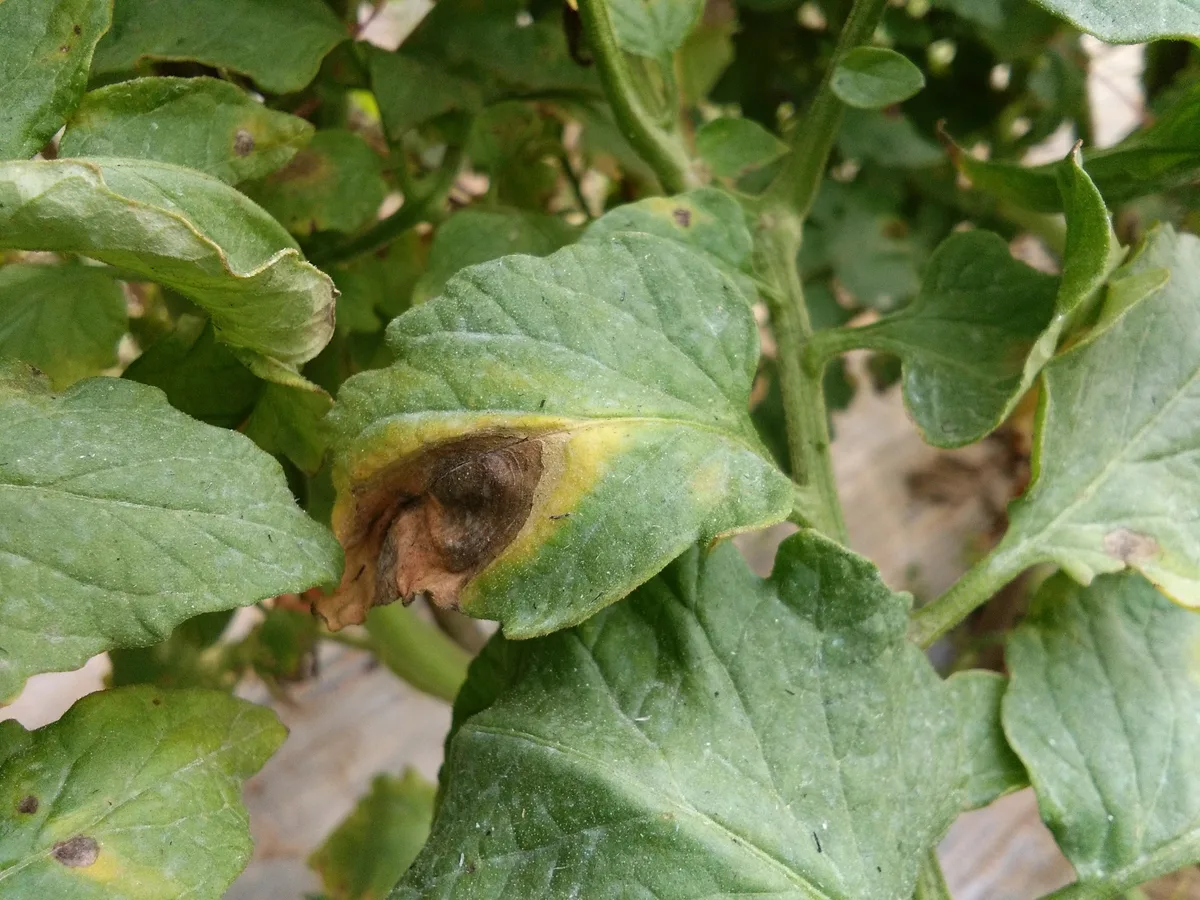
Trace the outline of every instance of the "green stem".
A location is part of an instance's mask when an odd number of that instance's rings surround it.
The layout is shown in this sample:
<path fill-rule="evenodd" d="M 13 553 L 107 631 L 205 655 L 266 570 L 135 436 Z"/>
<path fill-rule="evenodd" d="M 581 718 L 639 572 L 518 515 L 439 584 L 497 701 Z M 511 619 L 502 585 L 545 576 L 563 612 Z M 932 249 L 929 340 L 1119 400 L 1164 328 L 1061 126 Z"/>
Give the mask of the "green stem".
<path fill-rule="evenodd" d="M 944 878 L 935 850 L 931 849 L 923 859 L 919 871 L 914 900 L 953 900 Z"/>
<path fill-rule="evenodd" d="M 470 656 L 439 629 L 399 603 L 373 608 L 364 623 L 377 657 L 398 676 L 420 690 L 449 702 L 453 701 L 466 677 Z"/>
<path fill-rule="evenodd" d="M 622 132 L 636 151 L 655 172 L 666 193 L 677 193 L 700 185 L 684 148 L 676 133 L 662 128 L 642 105 L 621 51 L 617 44 L 605 0 L 579 0 L 578 6 L 583 29 L 607 98 Z"/>
<path fill-rule="evenodd" d="M 897 348 L 888 342 L 876 339 L 875 329 L 870 325 L 857 327 L 838 327 L 815 332 L 807 342 L 803 361 L 806 371 L 815 376 L 820 376 L 829 362 L 834 358 L 849 351 L 861 349 L 883 350 L 887 352 L 896 352 Z"/>
<path fill-rule="evenodd" d="M 972 612 L 993 597 L 997 592 L 1020 574 L 1027 566 L 1019 555 L 1006 551 L 1003 542 L 970 568 L 946 593 L 913 613 L 910 620 L 908 637 L 922 647 L 928 647 L 961 622 Z"/>
<path fill-rule="evenodd" d="M 834 54 L 810 107 L 796 126 L 793 149 L 780 172 L 767 189 L 766 199 L 773 204 L 786 203 L 803 217 L 811 208 L 821 184 L 830 152 L 840 127 L 844 106 L 832 91 L 832 78 L 837 65 L 845 54 L 856 47 L 869 42 L 884 13 L 888 0 L 855 0 L 841 33 Z"/>

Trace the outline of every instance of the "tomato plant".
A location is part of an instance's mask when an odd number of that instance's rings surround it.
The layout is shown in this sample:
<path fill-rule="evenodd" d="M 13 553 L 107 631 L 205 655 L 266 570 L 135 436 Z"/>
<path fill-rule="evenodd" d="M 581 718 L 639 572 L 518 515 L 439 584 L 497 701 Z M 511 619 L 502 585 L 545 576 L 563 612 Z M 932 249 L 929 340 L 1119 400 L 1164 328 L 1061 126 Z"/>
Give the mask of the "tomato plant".
<path fill-rule="evenodd" d="M 1200 173 L 1200 11 L 1182 0 L 497 0 L 0 0 L 0 700 L 12 700 L 29 677 L 111 654 L 110 685 L 40 730 L 0 722 L 0 894 L 7 898 L 219 898 L 253 849 L 238 791 L 286 737 L 273 713 L 231 695 L 246 672 L 285 692 L 325 640 L 365 646 L 400 677 L 455 706 L 439 786 L 384 775 L 312 859 L 330 898 L 948 898 L 933 848 L 958 815 L 1027 785 L 1078 878 L 1054 898 L 1112 898 L 1200 859 L 1200 669 L 1200 258 L 1194 185 Z M 908 414 L 926 442 L 946 449 L 982 441 L 1033 405 L 1031 479 L 1009 507 L 1004 533 L 944 595 L 916 604 L 850 548 L 830 461 L 830 413 L 852 394 L 842 355 L 861 349 L 883 383 L 898 380 Z M 1095 146 L 1086 38 L 1146 45 L 1146 122 L 1114 146 Z M 1004 635 L 1000 670 L 984 670 L 963 623 L 1013 582 L 1028 606 Z M 730 536 L 792 521 L 767 579 L 751 572 Z M 1065 159 L 1031 166 L 1028 151 L 1064 128 L 1079 139 Z M 249 635 L 228 637 L 234 609 L 259 607 Z M 1049 263 L 1034 269 L 1011 248 L 1032 237 Z M 500 623 L 485 646 L 474 619 Z"/>

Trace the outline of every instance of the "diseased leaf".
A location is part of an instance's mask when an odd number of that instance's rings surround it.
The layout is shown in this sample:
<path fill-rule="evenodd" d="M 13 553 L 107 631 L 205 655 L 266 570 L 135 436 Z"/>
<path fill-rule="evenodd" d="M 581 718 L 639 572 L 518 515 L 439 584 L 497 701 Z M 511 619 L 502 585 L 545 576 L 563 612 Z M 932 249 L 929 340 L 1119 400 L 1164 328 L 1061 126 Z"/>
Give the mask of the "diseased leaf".
<path fill-rule="evenodd" d="M 232 83 L 208 77 L 190 78 L 147 77 L 110 85 L 88 93 L 70 118 L 59 146 L 59 157 L 121 157 L 150 159 L 196 169 L 231 184 L 268 175 L 286 163 L 312 137 L 313 126 L 301 118 L 271 110 Z"/>
<path fill-rule="evenodd" d="M 1200 861 L 1200 780 L 1193 751 L 1200 739 L 1200 687 L 1195 660 L 1200 638 L 1200 617 L 1172 605 L 1137 573 L 1099 577 L 1086 589 L 1059 575 L 1042 585 L 1030 615 L 1008 640 L 1007 661 L 1012 680 L 1003 702 L 1003 725 L 1010 742 L 1027 767 L 1043 817 L 1091 896 L 1116 896 L 1150 879 Z"/>
<path fill-rule="evenodd" d="M 429 784 L 414 770 L 408 768 L 400 778 L 380 774 L 373 781 L 369 793 L 361 799 L 353 811 L 309 858 L 309 865 L 321 875 L 324 889 L 332 900 L 383 900 L 414 860 L 428 836 L 434 808 L 435 787 Z"/>
<path fill-rule="evenodd" d="M 349 556 L 343 590 L 321 608 L 331 625 L 360 621 L 369 606 L 426 591 L 438 604 L 456 606 L 476 617 L 499 619 L 510 636 L 530 637 L 574 624 L 624 595 L 693 543 L 780 521 L 791 511 L 792 484 L 770 463 L 750 421 L 746 407 L 758 357 L 758 335 L 750 308 L 733 283 L 691 249 L 647 234 L 619 234 L 602 244 L 568 247 L 545 259 L 514 256 L 466 269 L 448 282 L 442 297 L 411 310 L 390 324 L 387 337 L 396 363 L 346 381 L 331 417 L 335 438 L 336 531 Z"/>
<path fill-rule="evenodd" d="M 11 264 L 0 268 L 0 356 L 18 359 L 36 366 L 49 376 L 54 387 L 61 389 L 82 378 L 97 374 L 117 363 L 117 345 L 127 329 L 126 301 L 119 283 L 108 274 L 92 267 L 72 265 Z"/>
<path fill-rule="evenodd" d="M 268 383 L 245 424 L 243 432 L 269 453 L 286 456 L 302 471 L 311 474 L 320 468 L 327 447 L 328 437 L 323 418 L 331 406 L 331 398 L 323 391 Z"/>
<path fill-rule="evenodd" d="M 1036 0 L 1039 4 L 1083 30 L 1109 43 L 1135 43 L 1171 38 L 1200 39 L 1200 6 L 1193 0 Z"/>
<path fill-rule="evenodd" d="M 808 531 L 782 544 L 771 580 L 757 579 L 728 542 L 709 554 L 694 547 L 634 594 L 567 633 L 485 650 L 463 690 L 443 772 L 443 796 L 429 841 L 391 899 L 605 896 L 692 900 L 697 897 L 892 898 L 912 896 L 919 856 L 934 844 L 961 807 L 961 747 L 953 694 L 904 635 L 908 596 L 890 593 L 869 562 Z"/>
<path fill-rule="evenodd" d="M 136 898 L 140 900 L 218 900 L 250 858 L 252 848 L 247 814 L 239 799 L 240 782 L 257 771 L 282 742 L 286 733 L 272 712 L 219 692 L 196 690 L 171 692 L 140 686 L 92 694 L 78 701 L 59 721 L 32 732 L 0 729 L 0 890 L 7 900 L 46 900 L 50 898 Z"/>
<path fill-rule="evenodd" d="M 831 78 L 830 87 L 835 95 L 849 106 L 861 109 L 879 109 L 904 101 L 924 88 L 925 80 L 922 71 L 906 57 L 896 51 L 879 47 L 860 46 L 850 50 L 838 60 Z"/>
<path fill-rule="evenodd" d="M 247 605 L 261 599 L 336 581 L 340 571 L 339 549 L 327 531 L 297 509 L 278 465 L 241 435 L 201 424 L 170 408 L 160 391 L 122 379 L 90 379 L 57 396 L 16 368 L 0 381 L 0 578 L 0 699 L 13 696 L 26 676 L 35 672 L 72 669 L 112 646 L 140 646 L 164 639 L 177 624 L 199 613 Z"/>
<path fill-rule="evenodd" d="M 1008 744 L 1001 724 L 1001 702 L 1009 680 L 996 673 L 971 669 L 954 675 L 947 682 L 957 699 L 960 718 L 960 727 L 966 746 L 966 769 L 968 776 L 964 794 L 964 811 L 980 808 L 1007 794 L 1028 786 L 1029 780 L 1023 764 Z"/>
<path fill-rule="evenodd" d="M 700 128 L 696 135 L 696 151 L 716 176 L 736 178 L 750 170 L 770 163 L 784 155 L 788 149 L 786 144 L 755 121 L 749 119 L 724 117 L 713 120 Z"/>
<path fill-rule="evenodd" d="M 332 129 L 317 132 L 307 146 L 296 153 L 289 164 L 260 182 L 244 186 L 245 192 L 292 232 L 303 236 L 318 231 L 352 232 L 374 220 L 387 192 L 387 186 L 382 177 L 382 161 L 361 136 L 346 130 Z"/>
<path fill-rule="evenodd" d="M 1039 561 L 1056 562 L 1085 585 L 1098 573 L 1136 568 L 1182 604 L 1200 606 L 1200 561 L 1196 513 L 1199 508 L 1200 420 L 1193 412 L 1200 400 L 1200 307 L 1194 302 L 1200 271 L 1200 239 L 1160 226 L 1121 273 L 1125 279 L 1150 273 L 1162 284 L 1156 269 L 1170 272 L 1166 286 L 1131 305 L 1122 301 L 1085 339 L 1060 355 L 1045 369 L 1038 428 L 1034 434 L 1034 483 L 1010 508 L 1010 528 L 990 559 L 995 571 L 1011 573 Z"/>
<path fill-rule="evenodd" d="M 84 93 L 94 49 L 102 34 L 108 29 L 112 14 L 112 0 L 5 0 L 0 6 L 0 159 L 27 158 L 39 151 L 55 134 Z"/>
<path fill-rule="evenodd" d="M 666 60 L 680 48 L 699 19 L 704 7 L 704 0 L 612 0 L 607 4 L 617 42 L 624 51 L 657 60 Z"/>
<path fill-rule="evenodd" d="M 314 78 L 326 53 L 349 36 L 328 6 L 320 0 L 117 0 L 111 29 L 97 48 L 92 71 L 100 75 L 123 73 L 148 60 L 192 61 L 246 75 L 265 90 L 276 93 L 297 92 Z"/>
<path fill-rule="evenodd" d="M 292 238 L 260 208 L 217 179 L 172 165 L 143 160 L 93 159 L 0 163 L 0 248 L 80 253 L 170 286 L 209 311 L 218 338 L 250 358 L 265 357 L 292 369 L 315 356 L 333 334 L 333 284 L 327 276 L 303 260 Z"/>

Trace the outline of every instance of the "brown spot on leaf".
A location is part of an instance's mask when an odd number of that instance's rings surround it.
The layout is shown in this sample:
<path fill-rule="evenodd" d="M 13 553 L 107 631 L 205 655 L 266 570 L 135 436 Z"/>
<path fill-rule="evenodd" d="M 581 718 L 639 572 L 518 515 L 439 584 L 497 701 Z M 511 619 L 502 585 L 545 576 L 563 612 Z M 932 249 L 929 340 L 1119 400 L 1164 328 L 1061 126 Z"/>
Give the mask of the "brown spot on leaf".
<path fill-rule="evenodd" d="M 250 132 L 245 129 L 238 129 L 235 134 L 234 143 L 234 151 L 237 156 L 244 157 L 250 154 L 255 149 L 255 142 L 253 137 Z"/>
<path fill-rule="evenodd" d="M 673 217 L 678 225 L 685 228 L 690 226 L 691 220 L 691 211 L 685 208 L 680 207 L 673 210 Z"/>
<path fill-rule="evenodd" d="M 1131 565 L 1146 561 L 1158 554 L 1160 548 L 1156 540 L 1151 536 L 1124 528 L 1118 528 L 1104 535 L 1103 545 L 1105 553 L 1111 557 Z"/>
<path fill-rule="evenodd" d="M 91 866 L 97 861 L 100 849 L 98 842 L 93 838 L 82 835 L 78 835 L 66 841 L 55 844 L 52 851 L 54 858 L 63 865 L 72 868 L 79 868 Z"/>
<path fill-rule="evenodd" d="M 37 796 L 29 795 L 24 798 L 18 803 L 17 808 L 18 813 L 29 815 L 36 813 L 40 805 Z"/>
<path fill-rule="evenodd" d="M 73 33 L 76 35 L 81 35 L 82 31 L 81 26 L 77 24 L 73 26 Z"/>
<path fill-rule="evenodd" d="M 66 54 L 70 52 L 71 48 L 69 44 L 65 44 L 59 47 L 59 52 Z"/>

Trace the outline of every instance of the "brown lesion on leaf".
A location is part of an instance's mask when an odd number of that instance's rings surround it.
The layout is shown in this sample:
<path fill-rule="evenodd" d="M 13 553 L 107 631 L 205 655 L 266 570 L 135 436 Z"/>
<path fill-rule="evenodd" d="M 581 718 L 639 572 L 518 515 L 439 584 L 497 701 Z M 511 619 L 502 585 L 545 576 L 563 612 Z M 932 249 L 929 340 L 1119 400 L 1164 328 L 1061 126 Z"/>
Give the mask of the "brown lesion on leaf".
<path fill-rule="evenodd" d="M 530 520 L 540 489 L 558 453 L 545 436 L 494 433 L 473 435 L 436 445 L 413 457 L 398 461 L 365 483 L 354 487 L 355 508 L 351 521 L 338 534 L 346 552 L 345 576 L 336 595 L 319 598 L 314 605 L 332 630 L 363 621 L 369 608 L 402 599 L 406 604 L 422 593 L 441 608 L 456 609 L 461 590 L 507 548 Z"/>
<path fill-rule="evenodd" d="M 29 795 L 20 800 L 17 806 L 17 812 L 21 814 L 28 815 L 34 814 L 38 811 L 40 804 L 38 798 L 32 795 Z"/>
<path fill-rule="evenodd" d="M 250 154 L 255 148 L 255 141 L 253 136 L 247 129 L 241 128 L 235 132 L 234 141 L 234 151 L 237 156 L 244 157 Z"/>
<path fill-rule="evenodd" d="M 1128 565 L 1136 565 L 1154 558 L 1160 551 L 1159 543 L 1151 536 L 1122 527 L 1106 533 L 1103 540 L 1103 547 L 1106 554 Z"/>
<path fill-rule="evenodd" d="M 676 223 L 681 227 L 686 228 L 690 226 L 691 222 L 691 211 L 683 207 L 679 207 L 673 210 L 673 217 Z"/>
<path fill-rule="evenodd" d="M 93 865 L 99 857 L 100 847 L 98 843 L 94 838 L 83 835 L 76 835 L 68 840 L 54 844 L 52 851 L 53 857 L 64 866 L 71 868 L 81 868 Z"/>

